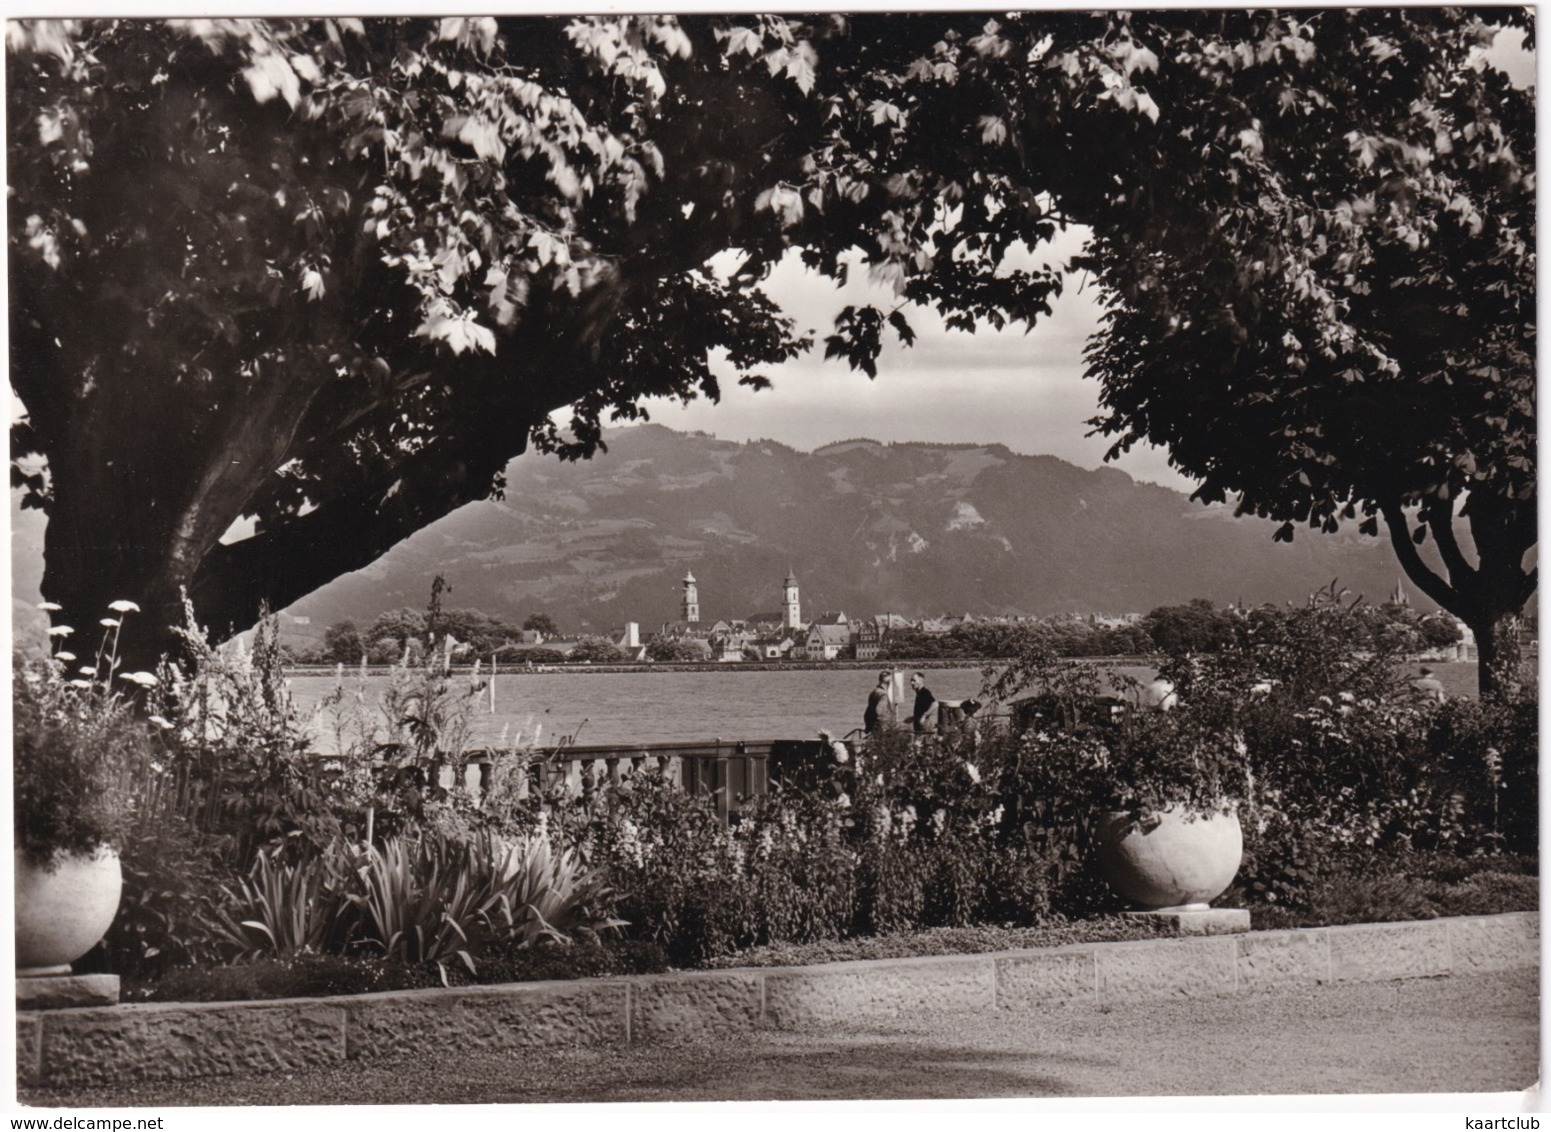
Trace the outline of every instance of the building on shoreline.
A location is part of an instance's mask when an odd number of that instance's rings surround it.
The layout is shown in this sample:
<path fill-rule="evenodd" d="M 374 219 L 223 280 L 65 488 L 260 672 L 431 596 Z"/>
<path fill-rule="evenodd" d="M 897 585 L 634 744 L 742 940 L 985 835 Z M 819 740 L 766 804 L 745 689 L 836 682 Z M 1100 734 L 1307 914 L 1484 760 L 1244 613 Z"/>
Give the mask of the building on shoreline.
<path fill-rule="evenodd" d="M 783 583 L 783 592 L 782 629 L 793 633 L 800 632 L 803 627 L 801 617 L 799 589 L 794 570 L 789 567 L 788 574 Z"/>
<path fill-rule="evenodd" d="M 688 624 L 695 625 L 700 621 L 700 605 L 696 580 L 691 571 L 687 571 L 683 582 L 682 609 L 681 616 L 683 621 Z"/>

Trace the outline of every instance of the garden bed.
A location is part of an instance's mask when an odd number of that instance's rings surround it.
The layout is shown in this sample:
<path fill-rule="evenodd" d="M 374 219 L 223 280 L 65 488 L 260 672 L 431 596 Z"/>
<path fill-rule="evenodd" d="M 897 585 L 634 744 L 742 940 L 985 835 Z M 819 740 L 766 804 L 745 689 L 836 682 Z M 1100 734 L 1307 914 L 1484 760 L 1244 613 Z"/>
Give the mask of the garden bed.
<path fill-rule="evenodd" d="M 154 980 L 126 979 L 120 996 L 124 1002 L 195 1002 L 262 1001 L 421 989 L 668 973 L 671 968 L 660 946 L 644 941 L 612 940 L 601 943 L 546 945 L 480 957 L 472 972 L 458 962 L 409 964 L 370 957 L 322 954 L 262 959 L 209 968 L 179 967 Z M 1150 922 L 1107 916 L 1089 920 L 1057 923 L 1038 927 L 979 926 L 935 929 L 837 941 L 775 944 L 707 960 L 698 969 L 812 965 L 849 960 L 961 955 L 1155 938 L 1172 933 Z"/>
<path fill-rule="evenodd" d="M 1298 906 L 1250 905 L 1255 926 L 1262 929 L 1295 928 L 1406 921 L 1539 910 L 1538 862 L 1533 858 L 1512 854 L 1463 858 L 1441 853 L 1399 853 L 1380 856 L 1368 854 L 1350 865 L 1337 868 L 1312 880 Z"/>
<path fill-rule="evenodd" d="M 706 961 L 702 966 L 707 969 L 783 966 L 804 966 L 846 961 L 962 955 L 1157 938 L 1175 934 L 1168 926 L 1154 921 L 1114 916 L 1031 927 L 988 926 L 948 927 L 848 939 L 798 943 L 774 943 Z"/>
<path fill-rule="evenodd" d="M 1127 920 L 1096 863 L 1097 818 L 1118 808 L 1139 817 L 1173 806 L 1238 810 L 1245 840 L 1238 882 L 1216 903 L 1247 910 L 1257 930 L 1528 912 L 1538 908 L 1537 710 L 1534 698 L 1441 703 L 1418 696 L 1393 658 L 1373 651 L 1359 610 L 1332 600 L 1301 610 L 1256 612 L 1232 653 L 1173 666 L 1181 705 L 1166 714 L 1106 709 L 1100 672 L 1038 652 L 1019 660 L 995 684 L 1000 702 L 1037 687 L 1016 721 L 924 740 L 895 729 L 819 753 L 728 820 L 658 767 L 599 782 L 531 789 L 531 750 L 503 750 L 475 789 L 434 789 L 435 769 L 466 744 L 477 687 L 456 683 L 439 663 L 397 668 L 379 706 L 340 704 L 341 756 L 325 767 L 312 757 L 270 626 L 256 636 L 250 657 L 224 657 L 192 636 L 193 673 L 140 674 L 152 689 L 143 720 L 115 693 L 70 674 L 64 656 L 18 674 L 16 747 L 35 793 L 55 785 L 60 752 L 88 764 L 103 726 L 122 732 L 121 792 L 123 821 L 93 839 L 119 849 L 126 885 L 119 915 L 101 945 L 76 970 L 120 975 L 126 1003 L 221 1003 L 642 976 L 893 959 L 904 961 L 1139 940 L 1158 933 L 1153 923 Z M 42 850 L 84 815 L 66 807 L 52 829 L 28 806 Z M 231 705 L 215 718 L 202 703 Z"/>
<path fill-rule="evenodd" d="M 458 962 L 410 964 L 365 957 L 317 955 L 261 960 L 209 968 L 178 968 L 155 980 L 126 979 L 122 995 L 124 1002 L 200 1002 L 251 1001 L 357 994 L 385 991 L 656 974 L 672 969 L 662 949 L 649 941 L 614 940 L 523 948 L 480 958 L 472 972 Z M 1322 927 L 1537 911 L 1540 903 L 1536 861 L 1516 855 L 1462 858 L 1441 854 L 1406 853 L 1366 858 L 1316 882 L 1302 907 L 1249 904 L 1255 930 Z M 1148 919 L 1104 915 L 1082 920 L 1057 919 L 1043 925 L 942 927 L 836 940 L 773 943 L 703 960 L 695 969 L 808 966 L 835 962 L 978 954 L 1148 939 L 1174 934 L 1170 926 Z"/>
<path fill-rule="evenodd" d="M 220 966 L 175 968 L 156 980 L 126 978 L 120 997 L 123 1002 L 203 1002 L 262 1001 L 395 991 L 663 973 L 669 969 L 660 947 L 635 941 L 611 941 L 605 944 L 580 943 L 538 947 L 482 957 L 472 972 L 461 964 L 409 963 L 372 957 L 320 954 L 260 959 Z"/>

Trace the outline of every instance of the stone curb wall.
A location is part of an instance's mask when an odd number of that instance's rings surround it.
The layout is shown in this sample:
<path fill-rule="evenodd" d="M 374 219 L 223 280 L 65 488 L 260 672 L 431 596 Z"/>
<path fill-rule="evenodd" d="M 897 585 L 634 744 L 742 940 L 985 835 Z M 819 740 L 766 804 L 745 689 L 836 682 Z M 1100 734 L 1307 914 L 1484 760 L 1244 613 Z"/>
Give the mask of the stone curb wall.
<path fill-rule="evenodd" d="M 447 1047 L 518 1051 L 536 1047 L 680 1040 L 766 1028 L 788 1029 L 906 1014 L 1046 1009 L 1064 1004 L 1097 1005 L 1113 1001 L 1253 993 L 1300 984 L 1377 981 L 1539 967 L 1539 913 L 1514 913 L 1494 916 L 1100 944 L 958 956 L 845 962 L 811 967 L 751 968 L 605 979 L 409 991 L 268 1002 L 128 1005 L 17 1014 L 18 1075 L 21 1085 L 86 1086 L 115 1082 L 270 1072 Z"/>

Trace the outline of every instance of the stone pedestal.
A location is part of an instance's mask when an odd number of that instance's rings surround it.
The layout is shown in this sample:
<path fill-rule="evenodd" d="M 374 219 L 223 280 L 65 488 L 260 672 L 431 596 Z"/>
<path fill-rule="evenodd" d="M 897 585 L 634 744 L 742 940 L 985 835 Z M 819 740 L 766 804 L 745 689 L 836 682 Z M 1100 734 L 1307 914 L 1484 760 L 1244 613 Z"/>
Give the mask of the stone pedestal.
<path fill-rule="evenodd" d="M 17 1011 L 29 1011 L 101 1006 L 118 1004 L 120 993 L 120 976 L 109 974 L 60 975 L 38 976 L 17 975 Z"/>
<path fill-rule="evenodd" d="M 1202 907 L 1130 912 L 1124 914 L 1128 917 L 1168 925 L 1175 934 L 1183 936 L 1214 935 L 1244 933 L 1250 931 L 1250 912 L 1244 909 L 1215 909 Z"/>

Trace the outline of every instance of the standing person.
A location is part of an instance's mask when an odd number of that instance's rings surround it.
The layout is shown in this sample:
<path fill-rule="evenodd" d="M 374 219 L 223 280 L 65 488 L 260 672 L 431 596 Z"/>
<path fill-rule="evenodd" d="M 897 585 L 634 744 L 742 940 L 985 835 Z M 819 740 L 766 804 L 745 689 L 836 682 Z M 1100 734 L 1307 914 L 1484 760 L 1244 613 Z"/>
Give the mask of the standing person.
<path fill-rule="evenodd" d="M 870 734 L 879 729 L 884 708 L 889 707 L 892 719 L 892 706 L 890 698 L 891 673 L 887 671 L 879 672 L 878 683 L 869 695 L 864 715 L 864 732 Z"/>
<path fill-rule="evenodd" d="M 915 692 L 914 704 L 912 717 L 913 729 L 916 734 L 923 734 L 935 729 L 935 719 L 928 725 L 928 717 L 933 714 L 936 703 L 935 695 L 926 687 L 925 676 L 921 671 L 917 671 L 911 676 L 910 685 Z"/>

